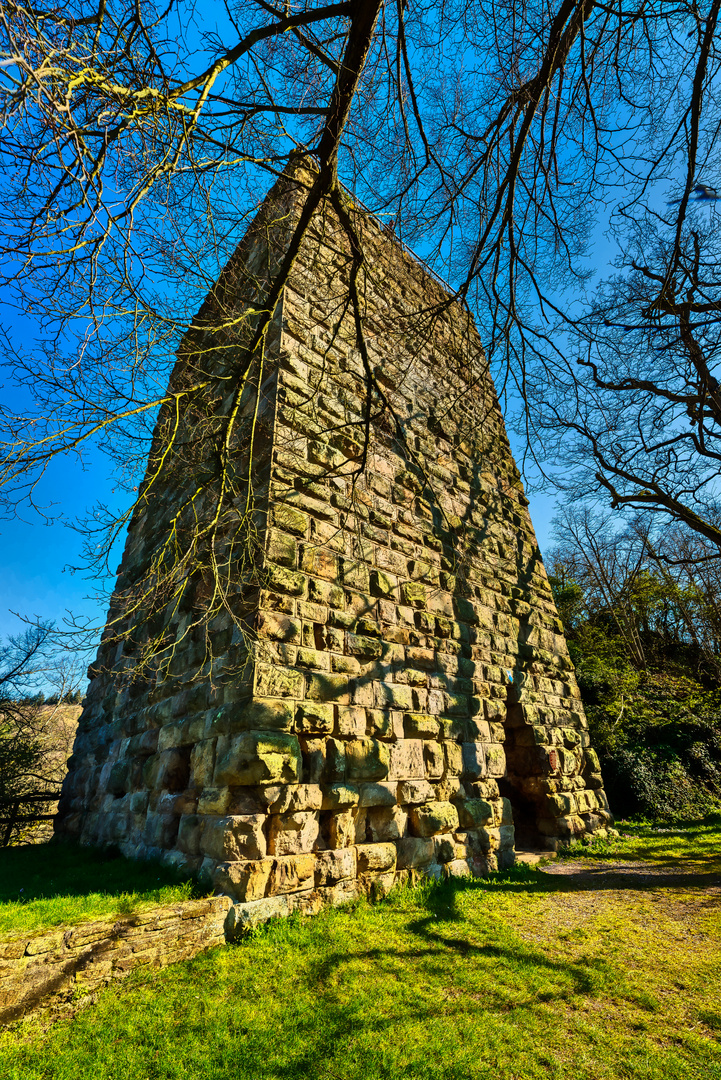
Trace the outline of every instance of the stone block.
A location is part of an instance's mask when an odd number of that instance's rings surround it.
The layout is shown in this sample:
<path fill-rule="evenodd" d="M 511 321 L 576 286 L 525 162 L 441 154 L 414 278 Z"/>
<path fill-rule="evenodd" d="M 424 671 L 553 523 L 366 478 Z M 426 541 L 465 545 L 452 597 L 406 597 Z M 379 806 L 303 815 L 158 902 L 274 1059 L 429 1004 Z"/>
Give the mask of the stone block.
<path fill-rule="evenodd" d="M 426 774 L 430 779 L 437 780 L 443 775 L 445 761 L 442 745 L 436 741 L 429 740 L 423 743 L 423 755 Z"/>
<path fill-rule="evenodd" d="M 381 598 L 389 598 L 395 596 L 397 587 L 397 579 L 392 575 L 388 574 L 381 570 L 373 570 L 370 575 L 370 591 L 373 596 Z"/>
<path fill-rule="evenodd" d="M 401 782 L 398 786 L 398 801 L 400 805 L 413 804 L 419 804 L 434 801 L 435 797 L 434 788 L 425 780 L 410 780 Z"/>
<path fill-rule="evenodd" d="M 332 702 L 340 704 L 350 704 L 349 680 L 347 676 L 336 674 L 314 674 L 309 677 L 306 697 L 311 701 Z"/>
<path fill-rule="evenodd" d="M 315 603 L 327 605 L 333 608 L 343 610 L 345 606 L 345 596 L 344 591 L 341 586 L 332 584 L 331 582 L 310 578 L 308 585 L 308 590 L 309 600 Z"/>
<path fill-rule="evenodd" d="M 215 753 L 216 739 L 208 739 L 197 743 L 191 752 L 190 763 L 190 786 L 198 789 L 202 789 L 212 784 L 215 761 Z"/>
<path fill-rule="evenodd" d="M 356 849 L 357 853 L 357 864 L 358 872 L 379 872 L 394 869 L 396 865 L 396 845 L 392 843 L 359 844 Z"/>
<path fill-rule="evenodd" d="M 205 725 L 205 719 L 202 714 L 199 716 L 167 724 L 162 727 L 158 733 L 158 743 L 157 748 L 159 752 L 168 749 L 193 744 L 203 737 Z"/>
<path fill-rule="evenodd" d="M 331 670 L 336 673 L 342 674 L 355 675 L 359 674 L 361 665 L 358 659 L 354 656 L 339 655 L 333 654 L 331 657 Z"/>
<path fill-rule="evenodd" d="M 114 764 L 111 769 L 106 784 L 106 791 L 116 797 L 124 795 L 128 789 L 128 785 L 130 777 L 130 764 L 126 761 L 119 761 Z"/>
<path fill-rule="evenodd" d="M 233 862 L 263 859 L 266 854 L 266 841 L 263 831 L 264 815 L 230 815 L 217 819 L 206 819 L 201 841 L 201 853 L 221 862 Z"/>
<path fill-rule="evenodd" d="M 177 839 L 180 818 L 174 815 L 151 812 L 147 814 L 143 837 L 143 841 L 148 847 L 162 849 L 174 847 Z"/>
<path fill-rule="evenodd" d="M 354 902 L 363 894 L 363 883 L 356 879 L 347 879 L 330 886 L 317 888 L 316 893 L 323 906 L 337 907 Z"/>
<path fill-rule="evenodd" d="M 279 856 L 294 855 L 311 852 L 315 845 L 319 835 L 319 816 L 317 811 L 299 811 L 297 812 L 271 815 L 270 819 L 268 841 L 268 849 L 271 854 Z"/>
<path fill-rule="evenodd" d="M 201 854 L 201 849 L 200 844 L 203 827 L 206 819 L 196 814 L 187 814 L 180 817 L 178 833 L 178 846 L 180 850 L 190 855 L 197 856 Z"/>
<path fill-rule="evenodd" d="M 408 814 L 398 806 L 389 806 L 387 807 L 375 807 L 368 810 L 368 827 L 374 843 L 394 841 L 406 834 Z"/>
<path fill-rule="evenodd" d="M 367 708 L 373 708 L 375 704 L 374 689 L 374 684 L 365 677 L 361 677 L 350 680 L 351 699 L 354 704 Z"/>
<path fill-rule="evenodd" d="M 388 745 L 376 739 L 367 737 L 350 740 L 346 745 L 345 755 L 346 763 L 346 774 L 350 780 L 382 780 L 388 777 L 390 757 Z"/>
<path fill-rule="evenodd" d="M 293 700 L 282 698 L 263 698 L 265 699 L 250 702 L 238 707 L 238 717 L 237 728 L 288 732 L 292 730 L 295 711 L 295 704 Z M 235 730 L 235 724 L 230 730 Z"/>
<path fill-rule="evenodd" d="M 546 809 L 549 814 L 555 816 L 562 816 L 577 813 L 577 805 L 573 793 L 560 793 L 558 794 L 548 794 L 546 797 Z"/>
<path fill-rule="evenodd" d="M 397 869 L 422 868 L 427 866 L 434 860 L 434 841 L 428 838 L 407 836 L 397 841 Z"/>
<path fill-rule="evenodd" d="M 284 567 L 276 565 L 270 565 L 266 571 L 267 584 L 270 589 L 294 597 L 305 597 L 307 581 L 306 577 L 300 572 Z"/>
<path fill-rule="evenodd" d="M 402 604 L 414 608 L 423 608 L 426 604 L 426 590 L 423 584 L 419 582 L 406 582 L 401 585 L 400 593 Z"/>
<path fill-rule="evenodd" d="M 302 854 L 273 858 L 268 885 L 268 895 L 273 896 L 280 894 L 312 889 L 314 882 L 315 858 L 314 854 Z"/>
<path fill-rule="evenodd" d="M 130 809 L 133 814 L 145 814 L 148 808 L 149 794 L 147 791 L 138 791 L 132 793 L 130 800 Z"/>
<path fill-rule="evenodd" d="M 445 760 L 445 771 L 450 776 L 461 776 L 464 770 L 463 755 L 463 750 L 461 745 L 455 742 L 449 741 L 442 743 Z"/>
<path fill-rule="evenodd" d="M 403 718 L 404 734 L 406 738 L 437 739 L 439 734 L 439 724 L 436 718 L 425 713 L 405 712 Z"/>
<path fill-rule="evenodd" d="M 493 808 L 490 803 L 482 799 L 478 798 L 476 799 L 466 799 L 456 804 L 457 806 L 460 825 L 464 828 L 475 828 L 487 825 L 493 822 L 494 815 Z"/>
<path fill-rule="evenodd" d="M 592 812 L 598 808 L 598 801 L 594 792 L 587 790 L 581 790 L 576 792 L 575 798 L 577 807 L 577 812 L 581 814 Z"/>
<path fill-rule="evenodd" d="M 342 560 L 342 569 L 343 583 L 347 588 L 356 589 L 362 592 L 367 592 L 369 588 L 369 574 L 368 567 L 362 563 L 351 560 Z"/>
<path fill-rule="evenodd" d="M 355 812 L 351 809 L 330 812 L 327 819 L 327 832 L 329 844 L 332 849 L 345 848 L 355 844 Z"/>
<path fill-rule="evenodd" d="M 129 757 L 146 757 L 156 752 L 159 735 L 158 729 L 151 729 L 140 733 L 132 737 L 129 742 L 127 752 Z"/>
<path fill-rule="evenodd" d="M 513 849 L 515 844 L 515 829 L 513 825 L 504 825 L 499 828 L 500 844 L 500 849 L 501 851 Z"/>
<path fill-rule="evenodd" d="M 473 875 L 473 867 L 470 861 L 466 859 L 455 859 L 445 864 L 443 869 L 445 877 L 467 877 Z"/>
<path fill-rule="evenodd" d="M 299 784 L 295 785 L 272 785 L 264 787 L 259 790 L 259 796 L 270 814 L 281 814 L 290 812 L 312 810 L 320 810 L 322 803 L 323 796 L 320 786 L 309 784 Z"/>
<path fill-rule="evenodd" d="M 395 782 L 385 782 L 381 783 L 366 783 L 360 785 L 359 806 L 363 807 L 386 806 L 394 806 L 396 803 L 396 786 Z"/>
<path fill-rule="evenodd" d="M 308 447 L 308 459 L 311 463 L 319 465 L 325 470 L 337 470 L 347 463 L 347 459 L 341 451 L 328 445 L 320 441 L 309 440 Z"/>
<path fill-rule="evenodd" d="M 286 533 L 274 528 L 270 528 L 267 535 L 266 550 L 269 561 L 291 569 L 296 566 L 297 547 L 295 539 Z"/>
<path fill-rule="evenodd" d="M 320 739 L 303 737 L 302 742 L 302 748 L 304 763 L 305 779 L 312 784 L 328 784 L 343 780 L 345 776 L 345 744 L 340 740 L 332 738 L 326 738 Z"/>
<path fill-rule="evenodd" d="M 584 749 L 584 763 L 586 771 L 592 773 L 600 773 L 600 765 L 597 753 L 592 748 L 588 747 Z"/>
<path fill-rule="evenodd" d="M 486 776 L 486 753 L 485 744 L 478 742 L 471 743 L 462 743 L 462 749 L 463 776 L 475 780 Z"/>
<path fill-rule="evenodd" d="M 249 731 L 235 736 L 221 736 L 218 740 L 214 781 L 216 786 L 245 785 L 283 783 L 295 784 L 300 781 L 301 758 L 300 747 L 296 736 L 279 733 Z"/>
<path fill-rule="evenodd" d="M 297 509 L 285 503 L 276 503 L 272 508 L 271 517 L 273 521 L 278 528 L 286 532 L 302 537 L 307 534 L 309 523 L 309 519 L 308 515 Z"/>
<path fill-rule="evenodd" d="M 501 777 L 506 775 L 506 758 L 504 748 L 497 744 L 488 744 L 485 749 L 486 763 L 486 775 L 490 777 Z"/>
<path fill-rule="evenodd" d="M 374 703 L 377 708 L 386 709 L 413 710 L 414 702 L 411 688 L 405 685 L 396 685 L 380 682 L 374 682 Z"/>
<path fill-rule="evenodd" d="M 501 847 L 501 839 L 500 828 L 487 828 L 479 828 L 476 835 L 481 848 L 484 853 L 495 852 Z"/>
<path fill-rule="evenodd" d="M 258 663 L 256 667 L 254 678 L 254 692 L 257 697 L 264 698 L 287 698 L 298 699 L 303 697 L 304 676 L 301 672 L 291 668 L 263 663 Z"/>
<path fill-rule="evenodd" d="M 228 787 L 206 787 L 200 794 L 198 800 L 198 813 L 202 815 L 221 815 L 226 813 L 230 804 L 231 794 Z"/>
<path fill-rule="evenodd" d="M 360 737 L 365 736 L 366 728 L 366 710 L 358 706 L 338 706 L 337 733 L 342 736 L 353 737 Z"/>
<path fill-rule="evenodd" d="M 390 758 L 388 774 L 388 780 L 425 779 L 425 771 L 423 753 L 423 743 L 419 740 L 406 739 L 390 744 Z"/>
<path fill-rule="evenodd" d="M 377 709 L 366 709 L 367 729 L 369 734 L 376 737 L 389 739 L 394 737 L 393 717 L 391 712 Z"/>
<path fill-rule="evenodd" d="M 143 768 L 143 782 L 149 789 L 176 791 L 182 790 L 188 786 L 190 767 L 190 752 L 177 749 L 168 749 L 147 759 Z"/>
<path fill-rule="evenodd" d="M 446 692 L 444 695 L 444 711 L 452 716 L 460 716 L 464 717 L 468 716 L 470 711 L 469 704 L 469 699 L 467 695 L 457 694 L 451 694 Z"/>
<path fill-rule="evenodd" d="M 446 802 L 431 802 L 420 806 L 412 808 L 409 815 L 409 819 L 413 834 L 420 837 L 431 837 L 441 833 L 453 831 L 459 827 L 458 812 L 453 804 Z"/>
<path fill-rule="evenodd" d="M 361 657 L 365 663 L 367 660 L 380 658 L 383 651 L 383 642 L 377 638 L 365 636 L 353 633 L 347 633 L 346 638 L 346 644 L 348 652 L 351 656 Z"/>
<path fill-rule="evenodd" d="M 294 613 L 296 601 L 290 596 L 278 594 L 265 589 L 261 589 L 259 595 L 259 609 L 264 610 L 280 612 L 290 615 Z"/>
<path fill-rule="evenodd" d="M 407 572 L 407 565 L 406 558 L 400 552 L 383 547 L 377 547 L 375 556 L 377 567 L 384 571 L 389 573 L 398 578 L 404 576 Z"/>
<path fill-rule="evenodd" d="M 342 783 L 334 783 L 324 789 L 322 797 L 322 810 L 345 808 L 358 805 L 359 801 L 359 791 L 358 787 L 348 784 Z"/>
<path fill-rule="evenodd" d="M 214 867 L 212 874 L 212 884 L 219 892 L 229 895 L 235 900 L 249 902 L 256 901 L 264 897 L 269 886 L 270 876 L 274 866 L 274 861 L 271 857 L 257 861 L 235 862 L 221 863 Z"/>
<path fill-rule="evenodd" d="M 278 612 L 261 611 L 258 616 L 257 623 L 257 632 L 259 638 L 285 642 L 289 644 L 300 644 L 302 625 L 300 620 Z"/>
<path fill-rule="evenodd" d="M 467 722 L 466 729 L 470 736 L 470 740 L 487 743 L 491 741 L 491 726 L 489 722 L 481 717 L 477 715 Z"/>
<path fill-rule="evenodd" d="M 354 879 L 356 875 L 356 847 L 347 847 L 342 849 L 317 852 L 316 856 L 315 875 L 315 883 L 316 887 L 328 886 L 347 879 Z"/>
<path fill-rule="evenodd" d="M 335 583 L 339 578 L 339 560 L 337 555 L 331 553 L 324 549 L 308 545 L 303 545 L 301 551 L 301 560 L 300 565 L 302 570 L 311 577 L 324 579 Z"/>
<path fill-rule="evenodd" d="M 304 701 L 297 706 L 295 722 L 296 732 L 303 734 L 332 734 L 335 721 L 333 704 L 313 701 Z"/>

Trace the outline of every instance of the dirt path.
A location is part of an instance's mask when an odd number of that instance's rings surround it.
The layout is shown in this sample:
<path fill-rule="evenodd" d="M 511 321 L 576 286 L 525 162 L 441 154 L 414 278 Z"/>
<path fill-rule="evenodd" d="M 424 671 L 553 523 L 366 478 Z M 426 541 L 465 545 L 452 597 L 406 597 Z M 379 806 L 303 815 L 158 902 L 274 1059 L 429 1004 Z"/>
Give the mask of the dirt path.
<path fill-rule="evenodd" d="M 607 860 L 585 860 L 559 860 L 542 868 L 545 874 L 563 876 L 569 886 L 584 890 L 599 890 L 702 889 L 707 895 L 721 897 L 721 873 L 702 871 L 696 863 L 682 860 L 672 860 L 657 862 L 626 860 L 611 861 Z"/>

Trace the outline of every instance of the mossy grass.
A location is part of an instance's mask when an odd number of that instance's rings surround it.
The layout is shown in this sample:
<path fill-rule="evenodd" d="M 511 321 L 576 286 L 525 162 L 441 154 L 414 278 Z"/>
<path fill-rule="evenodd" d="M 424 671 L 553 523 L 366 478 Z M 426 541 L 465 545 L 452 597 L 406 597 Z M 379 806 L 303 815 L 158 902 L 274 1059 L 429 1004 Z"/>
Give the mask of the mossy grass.
<path fill-rule="evenodd" d="M 4 937 L 39 932 L 61 925 L 73 925 L 84 921 L 133 913 L 152 906 L 190 898 L 199 892 L 192 882 L 180 880 L 177 874 L 155 863 L 135 861 L 124 858 L 115 850 L 97 850 L 66 844 L 49 843 L 0 849 L 0 935 Z"/>
<path fill-rule="evenodd" d="M 687 837 L 664 833 L 643 836 L 643 826 L 619 838 L 614 856 L 597 853 L 598 865 L 649 860 L 648 878 L 615 888 L 585 872 L 589 863 L 553 865 L 554 874 L 526 866 L 486 880 L 457 879 L 398 890 L 376 905 L 364 902 L 307 919 L 295 918 L 260 928 L 236 946 L 217 949 L 159 972 L 136 972 L 130 979 L 101 993 L 94 1004 L 44 1031 L 39 1020 L 17 1025 L 0 1039 L 0 1075 L 11 1080 L 156 1080 L 223 1080 L 230 1075 L 256 1080 L 569 1080 L 721 1080 L 721 925 L 717 868 L 721 828 L 708 824 Z M 665 862 L 682 877 L 690 859 L 689 884 L 661 885 L 651 871 Z"/>
<path fill-rule="evenodd" d="M 604 860 L 637 859 L 659 866 L 683 862 L 686 873 L 690 872 L 693 863 L 698 863 L 708 873 L 721 872 L 721 814 L 712 814 L 701 820 L 678 821 L 671 824 L 657 822 L 639 817 L 616 823 L 618 835 L 601 840 L 576 841 L 559 851 L 560 858 Z"/>

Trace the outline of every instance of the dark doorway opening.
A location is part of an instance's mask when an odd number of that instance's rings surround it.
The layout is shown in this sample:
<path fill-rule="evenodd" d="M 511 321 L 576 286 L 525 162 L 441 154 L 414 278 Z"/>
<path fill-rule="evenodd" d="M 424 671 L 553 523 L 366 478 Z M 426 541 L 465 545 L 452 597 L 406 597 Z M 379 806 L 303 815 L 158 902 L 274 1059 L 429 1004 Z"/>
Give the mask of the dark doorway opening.
<path fill-rule="evenodd" d="M 515 831 L 515 844 L 517 851 L 529 850 L 536 851 L 545 847 L 544 839 L 538 829 L 538 822 L 540 815 L 539 798 L 544 798 L 538 791 L 540 772 L 537 750 L 532 737 L 532 729 L 521 717 L 518 704 L 509 703 L 505 728 L 506 775 L 498 781 L 500 794 L 511 801 Z"/>

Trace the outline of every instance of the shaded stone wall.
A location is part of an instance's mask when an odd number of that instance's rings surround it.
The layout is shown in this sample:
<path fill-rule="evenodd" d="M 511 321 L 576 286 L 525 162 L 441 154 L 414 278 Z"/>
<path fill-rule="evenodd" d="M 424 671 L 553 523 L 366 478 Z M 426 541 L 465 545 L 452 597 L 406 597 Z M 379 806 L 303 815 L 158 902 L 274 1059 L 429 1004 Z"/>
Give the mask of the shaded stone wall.
<path fill-rule="evenodd" d="M 514 815 L 522 842 L 553 849 L 573 835 L 602 830 L 610 818 L 572 669 L 477 331 L 467 313 L 378 224 L 349 205 L 366 259 L 359 280 L 364 347 L 360 348 L 348 288 L 351 264 L 348 240 L 328 205 L 318 211 L 284 292 L 256 391 L 262 425 L 254 447 L 262 559 L 251 587 L 237 581 L 237 601 L 254 625 L 257 641 L 249 652 L 221 611 L 211 628 L 221 643 L 207 677 L 198 679 L 198 643 L 179 634 L 185 615 L 173 613 L 167 623 L 181 639 L 174 665 L 161 680 L 124 685 L 120 661 L 105 658 L 90 689 L 66 786 L 59 830 L 87 842 L 118 842 L 126 854 L 152 855 L 212 877 L 216 887 L 241 903 L 273 912 L 341 900 L 422 873 L 484 873 L 514 862 Z M 279 262 L 302 199 L 300 182 L 282 181 L 205 309 L 241 310 L 248 293 L 248 267 Z M 152 549 L 162 534 L 163 513 L 151 505 L 143 521 L 132 523 L 122 573 L 131 574 L 143 546 Z M 188 464 L 164 487 L 168 507 L 188 480 Z M 222 414 L 225 390 L 207 404 Z M 183 357 L 173 379 L 183 382 Z"/>

